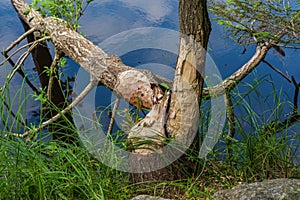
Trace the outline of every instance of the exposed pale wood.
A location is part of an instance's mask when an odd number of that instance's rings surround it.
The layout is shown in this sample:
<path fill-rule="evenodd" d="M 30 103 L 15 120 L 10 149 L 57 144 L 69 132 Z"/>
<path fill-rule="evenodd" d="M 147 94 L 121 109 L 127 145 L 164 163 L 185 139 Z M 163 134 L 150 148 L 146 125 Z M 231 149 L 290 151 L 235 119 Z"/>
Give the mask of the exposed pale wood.
<path fill-rule="evenodd" d="M 186 142 L 186 144 L 190 144 L 193 139 L 188 136 L 197 132 L 199 121 L 199 106 L 201 103 L 206 54 L 206 50 L 211 28 L 210 21 L 208 15 L 206 1 L 196 0 L 187 1 L 179 0 L 180 35 L 179 46 L 179 55 L 176 66 L 173 87 L 173 92 L 167 126 L 167 132 L 170 134 L 174 134 L 180 136 L 182 140 Z"/>
<path fill-rule="evenodd" d="M 22 14 L 30 8 L 23 0 L 11 0 L 11 1 L 20 17 L 24 20 L 31 26 L 33 30 L 37 30 L 44 31 L 50 35 L 55 46 L 60 49 L 89 72 L 99 79 L 101 83 L 110 89 L 113 90 L 117 80 L 117 74 L 134 68 L 132 68 L 123 64 L 117 56 L 108 55 L 100 48 L 75 31 L 69 28 L 66 23 L 58 19 L 48 18 L 44 19 L 39 13 L 33 10 L 26 15 Z M 225 94 L 225 87 L 228 91 L 233 88 L 259 64 L 261 59 L 265 57 L 272 45 L 269 44 L 264 46 L 258 46 L 255 53 L 250 60 L 246 63 L 236 72 L 219 84 L 213 87 L 203 89 L 203 98 L 208 99 L 212 97 L 223 95 Z M 173 83 L 148 71 L 142 71 L 149 78 L 149 82 L 158 83 L 167 83 L 170 87 Z M 193 30 L 186 30 L 189 32 Z M 200 36 L 196 37 L 200 39 Z M 121 96 L 122 92 L 119 93 Z M 121 97 L 126 97 L 125 95 Z"/>
<path fill-rule="evenodd" d="M 165 127 L 167 110 L 169 105 L 170 92 L 167 92 L 163 99 L 159 100 L 152 108 L 150 112 L 146 116 L 146 117 L 139 122 L 134 126 L 132 128 L 128 134 L 127 142 L 131 146 L 137 147 L 131 152 L 141 154 L 150 154 L 154 151 L 160 150 L 163 146 L 166 139 Z M 140 143 L 141 145 L 137 144 Z"/>

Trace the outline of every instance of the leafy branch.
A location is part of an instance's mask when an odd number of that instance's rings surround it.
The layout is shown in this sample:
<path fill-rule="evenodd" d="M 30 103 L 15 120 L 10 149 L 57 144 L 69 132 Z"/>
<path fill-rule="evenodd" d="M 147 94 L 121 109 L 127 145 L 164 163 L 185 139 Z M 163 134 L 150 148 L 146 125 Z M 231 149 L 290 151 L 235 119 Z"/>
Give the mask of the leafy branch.
<path fill-rule="evenodd" d="M 78 22 L 79 18 L 81 17 L 88 6 L 93 0 L 33 0 L 31 4 L 32 7 L 36 9 L 45 17 L 51 16 L 65 20 L 72 28 L 76 29 L 80 28 L 80 26 Z"/>
<path fill-rule="evenodd" d="M 300 40 L 298 36 L 300 32 L 300 9 L 299 11 L 300 4 L 299 2 L 278 0 L 261 1 L 251 0 L 231 0 L 221 1 L 211 0 L 209 6 L 210 10 L 215 16 L 216 20 L 218 20 L 219 24 L 224 25 L 226 31 L 229 37 L 239 44 L 246 45 L 253 44 L 269 39 L 275 39 L 274 37 L 278 32 L 280 30 L 285 32 L 285 36 L 278 41 L 283 44 L 295 43 L 299 44 Z"/>

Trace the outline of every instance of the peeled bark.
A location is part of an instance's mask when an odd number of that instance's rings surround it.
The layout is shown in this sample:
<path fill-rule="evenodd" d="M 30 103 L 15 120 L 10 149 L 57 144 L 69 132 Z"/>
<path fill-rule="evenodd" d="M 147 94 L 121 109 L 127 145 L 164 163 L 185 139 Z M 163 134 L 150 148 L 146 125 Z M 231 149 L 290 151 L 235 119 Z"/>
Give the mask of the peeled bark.
<path fill-rule="evenodd" d="M 201 103 L 205 62 L 207 45 L 211 29 L 205 0 L 193 0 L 189 1 L 179 0 L 180 33 L 179 51 L 173 86 L 173 96 L 172 96 L 170 112 L 168 122 L 168 130 L 169 134 L 186 134 L 184 133 L 178 133 L 181 120 L 185 119 L 193 123 L 191 130 L 195 130 L 194 126 L 198 126 L 198 118 L 196 113 L 198 108 L 192 105 L 200 105 Z M 190 115 L 183 115 L 183 112 Z"/>

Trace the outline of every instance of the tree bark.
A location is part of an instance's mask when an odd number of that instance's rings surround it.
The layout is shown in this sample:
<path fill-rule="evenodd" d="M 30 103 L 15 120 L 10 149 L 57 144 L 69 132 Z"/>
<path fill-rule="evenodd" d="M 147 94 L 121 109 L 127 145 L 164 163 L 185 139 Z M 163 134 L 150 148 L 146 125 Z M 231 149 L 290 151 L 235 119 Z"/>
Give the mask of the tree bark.
<path fill-rule="evenodd" d="M 179 51 L 173 86 L 173 93 L 171 101 L 170 113 L 168 120 L 168 134 L 182 134 L 178 132 L 182 123 L 181 120 L 184 118 L 189 118 L 185 120 L 193 122 L 192 128 L 198 124 L 196 107 L 190 106 L 196 104 L 193 102 L 197 101 L 197 105 L 201 104 L 205 63 L 207 45 L 211 28 L 206 5 L 206 0 L 193 0 L 189 1 L 179 0 L 180 35 Z M 191 114 L 187 116 L 183 116 L 183 112 Z M 181 110 L 183 109 L 188 109 L 185 111 Z M 192 98 L 196 97 L 196 99 Z"/>
<path fill-rule="evenodd" d="M 190 174 L 194 165 L 183 157 L 180 161 L 175 161 L 169 166 L 156 170 L 153 168 L 159 168 L 158 164 L 162 166 L 163 159 L 171 161 L 173 156 L 180 156 L 189 147 L 197 148 L 197 136 L 199 121 L 199 107 L 201 103 L 206 52 L 207 45 L 211 28 L 206 5 L 206 0 L 179 0 L 180 35 L 179 42 L 179 49 L 174 79 L 171 100 L 168 117 L 165 128 L 166 137 L 175 137 L 175 141 L 179 143 L 179 146 L 170 146 L 167 148 L 163 146 L 152 146 L 158 153 L 154 153 L 150 150 L 142 151 L 139 153 L 134 153 L 129 156 L 131 162 L 132 168 L 137 168 L 142 171 L 147 168 L 150 172 L 137 173 L 131 174 L 134 181 L 139 182 L 149 180 L 172 180 L 182 178 L 186 172 Z M 150 166 L 145 167 L 146 163 L 150 163 Z M 164 157 L 160 161 L 160 156 Z"/>

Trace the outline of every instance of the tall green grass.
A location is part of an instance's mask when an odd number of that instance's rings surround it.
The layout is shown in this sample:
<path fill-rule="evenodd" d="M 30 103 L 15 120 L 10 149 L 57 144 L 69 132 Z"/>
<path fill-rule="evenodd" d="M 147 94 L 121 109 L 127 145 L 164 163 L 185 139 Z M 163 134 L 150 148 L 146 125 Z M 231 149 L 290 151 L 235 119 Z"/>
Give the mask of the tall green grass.
<path fill-rule="evenodd" d="M 256 77 L 251 84 L 242 83 L 243 91 L 239 91 L 238 88 L 231 92 L 231 94 L 234 104 L 236 129 L 234 138 L 227 137 L 228 128 L 224 130 L 223 138 L 220 142 L 221 144 L 219 149 L 215 149 L 214 153 L 212 157 L 218 158 L 222 165 L 227 166 L 227 176 L 235 177 L 233 178 L 242 182 L 250 182 L 282 177 L 291 178 L 295 177 L 300 179 L 300 165 L 296 166 L 296 160 L 299 160 L 300 136 L 299 122 L 293 126 L 289 127 L 284 127 L 278 130 L 275 125 L 289 117 L 287 113 L 293 110 L 293 105 L 287 99 L 294 99 L 280 89 L 276 88 L 271 76 L 269 75 L 263 77 Z M 265 91 L 272 91 L 267 95 Z M 260 87 L 269 87 L 267 90 Z"/>
<path fill-rule="evenodd" d="M 287 127 L 279 131 L 265 128 L 268 124 L 275 123 L 285 118 L 285 112 L 291 108 L 290 101 L 283 102 L 282 98 L 285 94 L 275 88 L 269 76 L 256 79 L 253 83 L 245 85 L 243 92 L 235 90 L 231 93 L 234 104 L 235 111 L 240 111 L 241 115 L 236 115 L 236 130 L 234 138 L 227 137 L 228 127 L 224 128 L 223 136 L 218 144 L 205 161 L 194 156 L 197 152 L 190 156 L 190 160 L 198 164 L 192 177 L 186 176 L 183 180 L 171 181 L 154 181 L 150 184 L 140 183 L 131 183 L 129 174 L 117 171 L 106 166 L 90 154 L 84 146 L 72 145 L 56 140 L 47 140 L 42 137 L 34 137 L 29 143 L 18 137 L 5 137 L 4 133 L 24 131 L 17 121 L 26 121 L 24 109 L 29 98 L 24 98 L 24 85 L 15 91 L 15 95 L 11 96 L 9 90 L 2 92 L 0 96 L 1 102 L 5 101 L 8 106 L 1 103 L 0 108 L 1 125 L 2 129 L 0 139 L 0 199 L 128 199 L 138 194 L 149 194 L 178 199 L 188 199 L 204 197 L 209 198 L 217 190 L 230 188 L 242 182 L 246 183 L 260 180 L 283 177 L 292 178 L 300 178 L 300 169 L 294 162 L 300 142 L 298 130 Z M 260 89 L 261 84 L 269 84 L 273 89 L 269 95 L 263 94 Z M 254 103 L 271 105 L 261 111 Z M 73 126 L 67 126 L 67 130 L 77 132 Z M 205 117 L 202 121 L 204 128 L 207 123 Z M 16 109 L 12 109 L 14 104 L 20 105 Z M 202 111 L 209 112 L 209 108 Z M 14 111 L 15 118 L 10 111 Z M 201 116 L 207 116 L 207 112 Z M 46 134 L 41 131 L 40 135 Z"/>
<path fill-rule="evenodd" d="M 40 142 L 34 142 L 30 144 L 26 143 L 22 139 L 13 140 L 6 138 L 0 138 L 1 147 L 0 152 L 0 198 L 3 199 L 113 199 L 111 198 L 121 199 L 130 195 L 130 191 L 126 190 L 126 186 L 129 184 L 127 175 L 109 168 L 105 166 L 86 152 L 85 148 L 67 144 L 62 144 L 58 141 Z"/>

